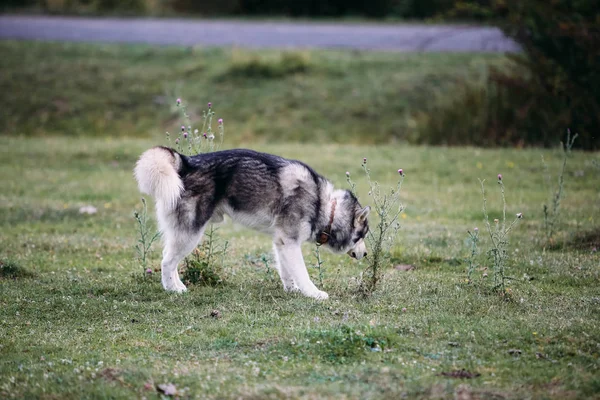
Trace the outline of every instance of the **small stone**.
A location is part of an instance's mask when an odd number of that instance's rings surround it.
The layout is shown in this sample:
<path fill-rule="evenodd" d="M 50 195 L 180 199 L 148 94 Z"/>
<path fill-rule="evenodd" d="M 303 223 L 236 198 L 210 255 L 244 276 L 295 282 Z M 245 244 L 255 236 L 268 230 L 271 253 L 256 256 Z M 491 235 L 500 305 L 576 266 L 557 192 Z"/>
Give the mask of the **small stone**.
<path fill-rule="evenodd" d="M 92 215 L 97 213 L 97 208 L 93 206 L 89 205 L 87 205 L 79 208 L 79 214 L 85 214 Z"/>
<path fill-rule="evenodd" d="M 177 391 L 176 387 L 175 385 L 171 383 L 166 383 L 168 384 L 161 384 L 157 385 L 157 391 L 167 396 L 172 396 L 176 395 Z"/>
<path fill-rule="evenodd" d="M 398 271 L 410 271 L 415 269 L 415 266 L 410 264 L 399 264 L 395 266 L 394 269 Z"/>

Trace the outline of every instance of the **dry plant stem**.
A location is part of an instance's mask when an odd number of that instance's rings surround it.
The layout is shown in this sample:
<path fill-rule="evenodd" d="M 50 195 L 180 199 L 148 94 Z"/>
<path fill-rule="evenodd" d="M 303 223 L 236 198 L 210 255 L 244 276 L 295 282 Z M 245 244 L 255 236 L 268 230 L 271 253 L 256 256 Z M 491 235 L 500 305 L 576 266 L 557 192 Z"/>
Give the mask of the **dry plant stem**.
<path fill-rule="evenodd" d="M 265 265 L 266 269 L 266 273 L 268 280 L 273 281 L 275 280 L 272 269 L 270 265 L 270 261 L 268 256 L 267 255 L 263 253 L 262 255 L 261 253 L 261 260 Z"/>
<path fill-rule="evenodd" d="M 319 285 L 321 289 L 324 289 L 323 280 L 323 270 L 322 266 L 324 263 L 320 256 L 320 245 L 317 244 L 314 252 L 316 260 L 316 266 L 318 270 L 319 278 Z"/>
<path fill-rule="evenodd" d="M 558 180 L 558 188 L 552 199 L 552 211 L 550 212 L 545 204 L 543 208 L 544 214 L 544 225 L 546 236 L 546 241 L 551 242 L 553 238 L 560 209 L 561 201 L 563 197 L 564 183 L 564 179 L 566 168 L 567 160 L 575 140 L 578 135 L 576 134 L 571 138 L 570 130 L 567 130 L 567 138 L 566 143 L 561 143 L 561 147 L 563 151 L 563 160 L 560 174 Z M 548 169 L 549 169 L 542 156 L 542 162 L 549 178 Z"/>
<path fill-rule="evenodd" d="M 133 213 L 137 223 L 139 236 L 138 243 L 135 247 L 138 254 L 138 259 L 145 273 L 147 266 L 147 257 L 150 251 L 152 244 L 160 237 L 160 233 L 157 232 L 150 236 L 147 224 L 147 204 L 145 198 L 141 198 L 143 206 L 141 215 L 136 211 Z"/>
<path fill-rule="evenodd" d="M 470 256 L 468 260 L 468 264 L 467 277 L 469 283 L 473 282 L 472 281 L 472 276 L 477 266 L 475 262 L 475 258 L 478 253 L 478 244 L 479 238 L 477 229 L 472 233 L 467 230 L 471 243 L 471 251 Z"/>
<path fill-rule="evenodd" d="M 208 247 L 206 261 L 208 265 L 210 265 L 214 250 L 214 245 L 213 240 L 215 232 L 214 225 L 215 224 L 211 224 L 209 229 L 207 233 L 205 233 L 206 239 L 207 239 Z"/>

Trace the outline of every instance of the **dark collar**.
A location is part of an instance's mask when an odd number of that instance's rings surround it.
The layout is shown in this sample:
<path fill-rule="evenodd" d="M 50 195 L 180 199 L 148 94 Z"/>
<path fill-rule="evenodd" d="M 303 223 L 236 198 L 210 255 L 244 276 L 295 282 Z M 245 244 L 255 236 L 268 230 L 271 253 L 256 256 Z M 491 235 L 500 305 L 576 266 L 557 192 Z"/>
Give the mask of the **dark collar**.
<path fill-rule="evenodd" d="M 322 245 L 327 243 L 331 234 L 331 231 L 334 218 L 335 211 L 337 203 L 337 199 L 334 198 L 332 204 L 331 212 L 329 222 L 325 229 L 322 231 L 317 239 L 317 245 Z"/>

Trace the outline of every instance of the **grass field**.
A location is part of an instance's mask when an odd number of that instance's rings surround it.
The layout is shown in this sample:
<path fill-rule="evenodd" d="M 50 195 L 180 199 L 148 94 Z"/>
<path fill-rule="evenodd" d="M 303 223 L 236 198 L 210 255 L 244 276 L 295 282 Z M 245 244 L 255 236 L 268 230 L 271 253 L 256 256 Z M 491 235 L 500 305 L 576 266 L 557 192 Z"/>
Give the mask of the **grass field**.
<path fill-rule="evenodd" d="M 600 309 L 598 253 L 592 253 L 592 243 L 569 247 L 574 234 L 592 230 L 600 217 L 597 170 L 592 162 L 598 155 L 578 153 L 570 160 L 559 242 L 567 244 L 563 251 L 541 251 L 541 204 L 547 198 L 540 159 L 542 153 L 554 171 L 560 163 L 558 151 L 292 145 L 259 146 L 263 150 L 305 160 L 343 187 L 347 169 L 359 180 L 361 198 L 366 199 L 364 179 L 358 179 L 362 156 L 368 157 L 375 176 L 391 184 L 398 166 L 406 171 L 404 199 L 407 207 L 399 242 L 394 249 L 394 261 L 416 265 L 416 271 L 402 272 L 389 268 L 379 291 L 369 300 L 355 296 L 355 281 L 365 264 L 340 256 L 326 255 L 324 284 L 332 299 L 321 303 L 286 293 L 257 259 L 270 250 L 269 238 L 226 224 L 220 234 L 232 243 L 222 275 L 224 283 L 216 287 L 192 286 L 184 296 L 164 293 L 156 276 L 145 280 L 132 250 L 136 239 L 132 211 L 141 207 L 130 169 L 139 153 L 156 142 L 142 139 L 0 138 L 1 145 L 0 245 L 2 258 L 22 268 L 0 279 L 0 369 L 2 398 L 153 397 L 154 385 L 172 382 L 183 397 L 304 398 L 335 396 L 351 398 L 452 397 L 455 390 L 472 393 L 473 398 L 581 398 L 598 396 L 599 313 Z M 523 211 L 525 218 L 510 242 L 509 298 L 491 294 L 480 270 L 476 285 L 465 284 L 466 230 L 483 226 L 478 178 L 488 178 L 491 217 L 500 214 L 495 173 L 504 172 L 510 214 Z M 444 377 L 439 373 L 464 369 L 482 376 L 468 381 Z M 78 214 L 79 207 L 90 204 L 99 208 L 95 215 Z M 159 265 L 159 250 L 150 255 L 153 268 Z M 306 245 L 303 252 L 311 263 L 312 246 Z M 219 320 L 209 316 L 214 308 L 223 315 Z"/>
<path fill-rule="evenodd" d="M 560 150 L 421 147 L 396 143 L 378 147 L 368 143 L 390 140 L 389 131 L 411 132 L 410 113 L 426 103 L 428 94 L 439 91 L 482 65 L 503 60 L 486 56 L 403 55 L 350 53 L 294 53 L 285 61 L 278 53 L 120 46 L 90 46 L 0 42 L 0 90 L 0 382 L 0 398 L 159 398 L 158 385 L 173 384 L 178 398 L 386 398 L 461 399 L 548 398 L 555 399 L 600 398 L 600 264 L 599 260 L 600 178 L 598 153 L 575 152 L 569 160 L 558 232 L 552 246 L 544 249 L 542 205 L 551 200 L 541 156 L 547 161 L 553 187 L 562 161 Z M 197 106 L 193 119 L 208 100 L 226 121 L 226 145 L 241 145 L 305 161 L 340 187 L 346 187 L 345 171 L 352 172 L 362 203 L 369 204 L 368 189 L 359 164 L 367 157 L 373 176 L 386 186 L 395 182 L 398 167 L 406 173 L 402 197 L 406 206 L 399 238 L 379 290 L 366 299 L 356 294 L 357 279 L 367 263 L 325 253 L 323 288 L 331 297 L 323 303 L 283 292 L 280 282 L 260 259 L 272 249 L 269 238 L 227 223 L 220 228 L 219 235 L 230 242 L 218 286 L 191 286 L 183 296 L 163 292 L 157 272 L 147 277 L 135 256 L 136 230 L 132 211 L 141 209 L 140 197 L 131 173 L 136 159 L 147 147 L 165 143 L 162 134 L 180 124 L 168 100 L 180 96 Z M 511 234 L 508 290 L 502 296 L 493 293 L 478 178 L 486 179 L 490 217 L 499 218 L 502 211 L 496 176 L 502 172 L 510 217 L 521 211 L 525 217 Z M 466 283 L 467 230 L 480 227 L 482 251 L 473 284 Z M 160 265 L 160 248 L 156 245 L 149 259 L 153 269 Z M 313 245 L 303 247 L 307 263 L 314 264 Z M 79 208 L 90 204 L 98 209 L 95 215 L 80 214 Z M 416 268 L 407 272 L 394 269 L 395 264 L 410 264 Z M 308 57 L 312 72 L 301 72 Z M 472 379 L 443 376 L 469 373 Z M 310 267 L 310 274 L 317 283 L 317 269 Z"/>
<path fill-rule="evenodd" d="M 209 101 L 218 106 L 218 112 L 226 118 L 230 143 L 286 142 L 327 143 L 332 141 L 362 144 L 415 141 L 419 131 L 417 114 L 426 112 L 458 82 L 480 78 L 490 65 L 500 65 L 506 60 L 499 55 L 377 53 L 354 51 L 250 51 L 238 49 L 155 47 L 136 45 L 92 45 L 2 41 L 0 45 L 0 105 L 0 133 L 15 135 L 122 136 L 146 137 L 150 134 L 161 135 L 178 123 L 174 100 L 179 97 L 189 104 L 192 117 L 196 117 Z"/>

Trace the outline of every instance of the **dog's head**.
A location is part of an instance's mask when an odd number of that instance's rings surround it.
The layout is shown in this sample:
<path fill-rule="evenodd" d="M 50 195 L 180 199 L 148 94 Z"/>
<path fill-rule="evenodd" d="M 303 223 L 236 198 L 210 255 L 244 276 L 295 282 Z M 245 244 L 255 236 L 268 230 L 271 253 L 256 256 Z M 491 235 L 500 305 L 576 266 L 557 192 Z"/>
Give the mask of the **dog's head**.
<path fill-rule="evenodd" d="M 359 205 L 356 209 L 352 229 L 351 240 L 351 247 L 346 253 L 355 259 L 359 260 L 367 255 L 367 249 L 365 243 L 365 238 L 369 230 L 368 222 L 367 218 L 370 211 L 369 205 L 363 208 Z"/>
<path fill-rule="evenodd" d="M 367 250 L 365 242 L 365 238 L 369 231 L 368 221 L 368 217 L 370 210 L 370 206 L 362 207 L 354 195 L 350 191 L 345 191 L 338 201 L 338 209 L 335 214 L 335 218 L 331 233 L 331 237 L 327 244 L 330 249 L 337 253 L 346 253 L 350 256 L 359 260 L 367 255 Z"/>

